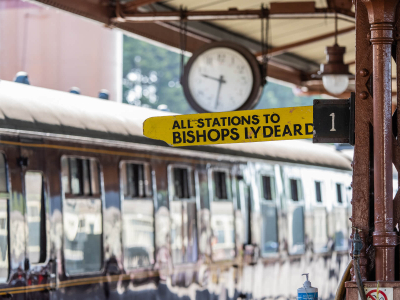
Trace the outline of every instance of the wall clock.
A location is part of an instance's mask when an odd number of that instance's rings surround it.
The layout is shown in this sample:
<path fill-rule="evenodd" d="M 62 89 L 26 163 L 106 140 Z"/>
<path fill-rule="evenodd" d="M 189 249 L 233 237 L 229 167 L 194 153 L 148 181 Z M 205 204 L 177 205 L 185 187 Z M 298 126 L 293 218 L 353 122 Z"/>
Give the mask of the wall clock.
<path fill-rule="evenodd" d="M 261 95 L 264 80 L 262 78 L 260 65 L 255 56 L 242 46 L 231 42 L 223 41 L 208 44 L 199 49 L 189 60 L 185 67 L 182 79 L 182 84 L 185 96 L 191 106 L 198 112 L 218 112 L 251 109 L 257 104 Z"/>

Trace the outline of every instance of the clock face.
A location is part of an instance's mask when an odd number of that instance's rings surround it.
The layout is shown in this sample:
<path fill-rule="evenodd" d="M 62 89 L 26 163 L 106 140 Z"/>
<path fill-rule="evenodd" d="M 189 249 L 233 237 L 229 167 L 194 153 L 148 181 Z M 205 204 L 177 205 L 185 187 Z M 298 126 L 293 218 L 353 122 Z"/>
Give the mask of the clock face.
<path fill-rule="evenodd" d="M 196 103 L 202 110 L 210 112 L 217 112 L 237 110 L 244 105 L 252 93 L 254 81 L 253 68 L 245 57 L 239 52 L 233 49 L 226 47 L 214 47 L 199 54 L 195 59 L 191 65 L 187 75 L 187 87 L 191 96 Z"/>

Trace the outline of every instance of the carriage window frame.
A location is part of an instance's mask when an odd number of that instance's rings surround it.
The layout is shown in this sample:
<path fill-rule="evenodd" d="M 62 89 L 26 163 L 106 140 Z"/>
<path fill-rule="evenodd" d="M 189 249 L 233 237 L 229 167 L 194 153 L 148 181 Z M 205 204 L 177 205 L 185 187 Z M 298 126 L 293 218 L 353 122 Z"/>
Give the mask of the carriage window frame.
<path fill-rule="evenodd" d="M 324 205 L 324 189 L 324 185 L 323 181 L 319 180 L 315 180 L 314 182 L 314 186 L 315 202 L 316 205 Z M 318 201 L 317 182 L 319 185 L 320 201 Z"/>
<path fill-rule="evenodd" d="M 240 191 L 240 182 L 243 181 L 244 181 L 244 177 L 242 173 L 238 173 L 233 176 L 233 178 L 234 184 L 232 184 L 232 188 L 234 188 L 235 210 L 237 210 L 243 213 L 244 213 L 244 208 L 245 208 L 241 202 Z"/>
<path fill-rule="evenodd" d="M 302 203 L 304 200 L 304 196 L 302 180 L 300 178 L 296 177 L 289 177 L 288 182 L 288 193 L 289 198 L 292 203 Z M 295 181 L 296 181 L 297 191 L 297 200 L 293 199 L 292 190 L 292 182 Z"/>
<path fill-rule="evenodd" d="M 291 236 L 290 239 L 291 243 L 288 244 L 289 248 L 288 252 L 290 256 L 295 256 L 302 255 L 307 251 L 305 250 L 306 244 L 306 209 L 304 195 L 303 183 L 299 175 L 288 175 L 286 182 L 286 187 L 285 194 L 290 203 L 290 207 L 302 208 L 302 220 L 303 226 L 302 230 L 303 236 L 302 242 L 303 248 L 301 251 L 293 251 L 293 247 L 296 245 L 293 242 L 294 232 L 290 228 L 290 232 Z M 298 199 L 294 201 L 292 194 L 292 181 L 296 181 Z"/>
<path fill-rule="evenodd" d="M 121 194 L 125 200 L 131 199 L 133 200 L 136 199 L 153 199 L 152 178 L 152 169 L 150 163 L 141 161 L 133 160 L 121 160 L 119 164 L 119 170 L 121 190 Z M 142 195 L 140 195 L 140 191 L 138 196 L 131 196 L 131 194 L 126 194 L 125 189 L 125 184 L 128 185 L 128 179 L 127 170 L 126 166 L 129 165 L 139 165 L 143 166 L 143 182 Z"/>
<path fill-rule="evenodd" d="M 197 255 L 195 261 L 186 261 L 180 262 L 174 261 L 173 257 L 171 257 L 172 264 L 175 266 L 184 265 L 191 265 L 195 264 L 199 261 L 200 257 L 199 246 L 199 223 L 197 218 L 199 211 L 199 205 L 200 197 L 198 183 L 199 185 L 198 170 L 190 165 L 177 163 L 168 164 L 167 169 L 168 194 L 169 204 L 174 203 L 180 203 L 187 202 L 195 204 L 196 214 L 196 219 L 195 221 L 196 229 L 194 233 L 196 238 L 197 247 L 196 248 L 196 253 Z M 186 169 L 188 176 L 187 175 L 188 183 L 187 181 L 188 188 L 188 197 L 183 198 L 177 197 L 175 189 L 175 176 L 174 169 Z M 173 241 L 171 233 L 172 229 L 172 222 L 170 225 L 169 232 L 171 236 L 169 244 L 172 250 Z M 189 236 L 182 236 L 182 238 L 186 238 Z M 170 218 L 171 216 L 171 206 L 170 208 Z"/>
<path fill-rule="evenodd" d="M 65 198 L 72 199 L 102 199 L 101 176 L 101 167 L 100 163 L 98 159 L 92 157 L 67 155 L 61 157 L 61 173 L 63 168 L 62 163 L 64 158 L 68 158 L 68 177 L 69 191 L 67 194 L 64 190 L 64 183 L 62 183 L 63 194 Z M 88 194 L 83 193 L 75 194 L 72 191 L 72 179 L 70 159 L 78 159 L 84 161 L 96 162 L 97 163 L 98 189 L 98 193 L 93 193 L 93 188 L 92 183 L 93 179 L 91 175 L 92 174 L 91 169 L 92 165 L 90 163 L 89 166 L 90 170 L 89 175 L 90 193 Z M 85 184 L 84 179 L 83 178 L 82 188 Z M 82 168 L 82 174 L 85 172 Z M 102 205 L 102 211 L 103 209 L 103 203 Z"/>
<path fill-rule="evenodd" d="M 260 172 L 259 175 L 259 183 L 260 197 L 261 201 L 264 201 L 268 203 L 275 204 L 277 198 L 276 191 L 277 190 L 276 185 L 275 174 L 274 174 L 271 172 Z M 264 179 L 265 177 L 269 177 L 270 179 L 270 187 L 271 199 L 268 199 L 263 196 L 265 196 L 264 183 Z"/>
<path fill-rule="evenodd" d="M 168 183 L 169 200 L 172 201 L 195 201 L 196 199 L 195 176 L 195 171 L 192 166 L 181 164 L 169 164 L 167 169 Z M 188 187 L 188 197 L 177 197 L 175 187 L 175 177 L 174 170 L 176 169 L 186 169 L 186 170 L 188 174 L 188 179 L 187 183 Z"/>
<path fill-rule="evenodd" d="M 233 187 L 235 179 L 234 171 L 226 165 L 212 165 L 207 165 L 208 175 L 209 188 L 211 216 L 210 223 L 214 238 L 217 237 L 217 231 L 213 227 L 213 222 L 214 216 L 212 208 L 213 203 L 227 203 L 231 204 L 233 209 L 232 212 L 233 222 L 232 239 L 234 254 L 232 257 L 226 257 L 215 259 L 214 254 L 213 246 L 211 246 L 211 253 L 212 261 L 217 262 L 225 261 L 229 261 L 234 259 L 240 254 L 235 250 L 237 241 L 236 237 L 235 218 L 234 219 L 235 209 L 236 205 L 233 200 Z M 227 199 L 218 199 L 216 196 L 215 183 L 214 176 L 214 172 L 224 172 L 226 175 Z M 219 219 L 216 223 L 221 221 Z M 226 227 L 224 230 L 226 231 Z"/>
<path fill-rule="evenodd" d="M 343 206 L 346 205 L 346 195 L 345 184 L 342 182 L 335 182 L 334 186 L 336 198 L 335 199 L 335 204 L 339 206 Z M 339 195 L 338 187 L 340 187 L 340 193 Z M 339 197 L 342 200 L 340 201 L 339 202 Z"/>
<path fill-rule="evenodd" d="M 278 246 L 276 250 L 277 251 L 265 252 L 261 248 L 260 250 L 262 258 L 274 257 L 279 255 L 279 234 L 278 221 L 277 188 L 275 174 L 273 170 L 262 170 L 258 172 L 258 179 L 259 189 L 258 187 L 260 198 L 260 213 L 261 221 L 264 222 L 262 210 L 262 205 L 265 205 L 271 208 L 275 209 L 276 222 L 275 227 L 276 225 L 276 242 Z M 267 199 L 263 196 L 265 195 L 264 190 L 264 177 L 269 177 L 270 179 L 271 199 Z M 260 247 L 262 246 L 264 235 L 264 226 L 262 225 L 260 241 Z"/>
<path fill-rule="evenodd" d="M 208 172 L 210 197 L 211 201 L 209 202 L 233 202 L 232 191 L 233 177 L 235 176 L 231 176 L 231 172 L 229 168 L 216 166 L 217 167 L 210 167 Z M 214 176 L 215 172 L 224 172 L 225 174 L 225 182 L 227 198 L 226 199 L 222 198 L 217 198 L 216 187 L 215 182 L 215 178 Z"/>
<path fill-rule="evenodd" d="M 5 191 L 0 191 L 0 200 L 5 200 L 6 204 L 6 214 L 7 218 L 5 223 L 6 227 L 7 239 L 6 238 L 7 244 L 7 267 L 6 276 L 4 280 L 0 279 L 0 283 L 2 284 L 9 283 L 11 279 L 10 276 L 11 259 L 10 250 L 10 203 L 12 187 L 11 186 L 11 180 L 9 174 L 9 167 L 7 158 L 6 154 L 2 151 L 0 151 L 0 155 L 2 155 L 4 160 L 4 174 Z"/>
<path fill-rule="evenodd" d="M 251 186 L 247 183 L 244 175 L 241 169 L 239 172 L 235 172 L 232 178 L 232 184 L 234 204 L 234 210 L 240 213 L 243 222 L 247 223 L 243 228 L 246 232 L 243 231 L 242 241 L 244 245 L 248 245 L 251 241 L 250 216 L 254 209 L 254 203 L 252 203 L 252 198 L 250 194 Z M 244 198 L 249 197 L 248 202 L 246 207 L 246 202 Z M 241 190 L 242 185 L 245 189 L 242 194 Z M 238 242 L 236 236 L 234 239 L 236 244 Z M 235 231 L 237 234 L 237 228 L 235 224 Z M 246 196 L 246 192 L 249 194 Z M 235 221 L 236 223 L 236 216 Z"/>
<path fill-rule="evenodd" d="M 313 251 L 316 253 L 325 253 L 329 251 L 328 247 L 327 247 L 329 239 L 329 214 L 327 208 L 327 197 L 325 193 L 325 182 L 322 180 L 315 180 L 313 181 L 314 185 L 314 200 L 312 204 L 313 208 L 313 210 L 323 211 L 325 215 L 325 225 L 324 223 L 325 228 L 323 232 L 324 232 L 324 237 L 327 241 L 326 247 L 322 247 L 318 248 L 314 243 L 313 246 Z M 321 201 L 318 201 L 317 184 L 318 182 L 319 184 L 319 189 L 320 193 Z M 316 240 L 316 235 L 314 227 L 312 233 L 312 238 Z M 314 215 L 314 219 L 312 222 L 313 226 L 315 226 L 315 217 Z"/>
<path fill-rule="evenodd" d="M 99 159 L 92 156 L 66 155 L 62 155 L 60 159 L 61 190 L 63 207 L 62 210 L 62 225 L 63 229 L 62 236 L 62 244 L 64 272 L 65 276 L 69 278 L 82 276 L 83 275 L 95 275 L 102 274 L 105 269 L 105 264 L 104 257 L 105 259 L 104 238 L 104 194 L 102 180 L 102 168 Z M 96 271 L 69 273 L 66 268 L 65 247 L 65 234 L 64 213 L 65 200 L 75 200 L 79 201 L 92 200 L 99 200 L 100 202 L 101 230 L 100 241 L 100 268 Z M 80 194 L 73 194 L 71 186 L 71 168 L 69 162 L 71 158 L 75 159 L 79 159 L 92 161 L 96 162 L 97 167 L 98 185 L 98 189 L 99 193 L 95 194 L 88 195 Z M 68 160 L 68 175 L 69 191 L 67 194 L 64 190 L 64 183 L 62 179 L 63 175 L 63 161 L 66 157 Z M 92 178 L 90 178 L 90 185 L 92 182 Z"/>
<path fill-rule="evenodd" d="M 47 183 L 45 175 L 43 171 L 37 170 L 31 169 L 33 170 L 26 170 L 24 174 L 24 196 L 26 207 L 26 211 L 28 214 L 27 201 L 27 190 L 26 177 L 27 173 L 37 173 L 41 174 L 42 180 L 42 187 L 40 221 L 40 229 L 42 229 L 42 225 L 44 227 L 43 234 L 44 232 L 43 241 L 41 235 L 40 243 L 39 248 L 40 246 L 40 253 L 39 262 L 31 262 L 29 255 L 29 251 L 27 249 L 27 255 L 31 265 L 37 266 L 46 265 L 49 259 L 48 238 L 49 225 L 47 221 L 46 213 L 48 209 L 48 201 L 46 187 L 47 189 Z M 29 245 L 29 242 L 26 243 Z M 29 227 L 28 232 L 29 234 Z"/>
<path fill-rule="evenodd" d="M 125 201 L 133 201 L 137 200 L 142 201 L 148 201 L 152 204 L 153 208 L 153 239 L 152 243 L 153 251 L 153 262 L 146 266 L 142 267 L 130 267 L 125 265 L 125 246 L 126 242 L 124 238 L 124 222 L 122 222 L 121 229 L 121 235 L 123 259 L 122 260 L 124 269 L 130 271 L 145 270 L 152 269 L 155 263 L 156 255 L 156 243 L 156 236 L 155 219 L 156 207 L 154 203 L 154 196 L 155 192 L 153 190 L 155 183 L 155 178 L 153 175 L 154 170 L 149 162 L 145 162 L 136 160 L 121 160 L 119 164 L 120 187 L 121 207 L 121 218 L 123 218 L 123 212 L 124 214 L 123 206 Z M 143 186 L 143 196 L 133 197 L 125 194 L 124 184 L 127 183 L 127 170 L 125 166 L 129 164 L 136 165 L 143 165 L 143 177 L 144 181 Z"/>

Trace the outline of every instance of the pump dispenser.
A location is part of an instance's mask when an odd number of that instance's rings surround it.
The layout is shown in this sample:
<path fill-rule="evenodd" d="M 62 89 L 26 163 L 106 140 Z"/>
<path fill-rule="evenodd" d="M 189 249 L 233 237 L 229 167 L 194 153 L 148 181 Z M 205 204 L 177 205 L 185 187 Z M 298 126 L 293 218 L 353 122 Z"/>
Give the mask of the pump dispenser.
<path fill-rule="evenodd" d="M 303 285 L 303 287 L 299 288 L 297 291 L 298 295 L 297 299 L 300 300 L 318 300 L 318 289 L 314 287 L 311 286 L 311 282 L 308 279 L 308 273 L 304 274 L 301 275 L 305 276 L 304 275 L 306 276 L 306 280 Z"/>

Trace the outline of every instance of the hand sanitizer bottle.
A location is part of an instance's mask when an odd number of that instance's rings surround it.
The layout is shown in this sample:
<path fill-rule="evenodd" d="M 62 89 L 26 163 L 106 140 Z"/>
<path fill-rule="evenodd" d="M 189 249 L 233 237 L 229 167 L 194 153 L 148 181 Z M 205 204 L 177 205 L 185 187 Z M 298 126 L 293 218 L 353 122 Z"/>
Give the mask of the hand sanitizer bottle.
<path fill-rule="evenodd" d="M 297 291 L 298 295 L 297 299 L 300 300 L 318 300 L 318 289 L 314 287 L 311 286 L 311 282 L 308 279 L 308 273 L 306 274 L 302 274 L 303 276 L 305 275 L 306 276 L 306 280 L 303 285 L 303 287 L 299 288 Z"/>

